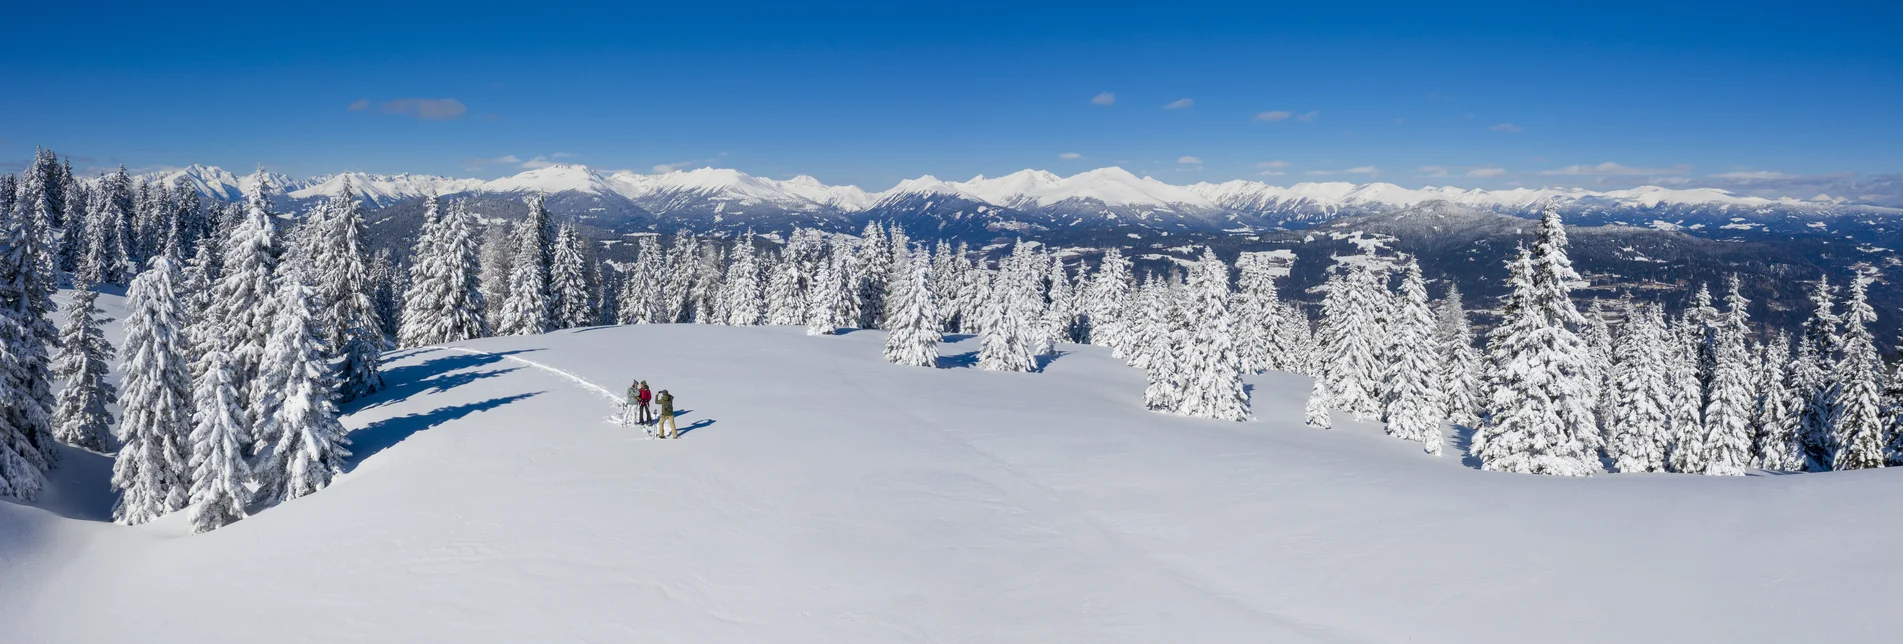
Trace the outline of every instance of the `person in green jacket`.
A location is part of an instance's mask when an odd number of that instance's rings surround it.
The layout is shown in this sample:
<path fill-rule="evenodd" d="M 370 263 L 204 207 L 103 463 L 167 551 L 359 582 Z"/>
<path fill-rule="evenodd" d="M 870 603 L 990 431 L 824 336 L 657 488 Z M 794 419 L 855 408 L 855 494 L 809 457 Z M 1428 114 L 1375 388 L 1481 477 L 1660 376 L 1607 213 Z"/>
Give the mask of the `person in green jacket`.
<path fill-rule="evenodd" d="M 655 398 L 660 407 L 660 411 L 657 426 L 658 435 L 662 438 L 678 438 L 679 431 L 675 420 L 673 404 L 674 400 L 672 395 L 666 390 L 661 390 Z"/>

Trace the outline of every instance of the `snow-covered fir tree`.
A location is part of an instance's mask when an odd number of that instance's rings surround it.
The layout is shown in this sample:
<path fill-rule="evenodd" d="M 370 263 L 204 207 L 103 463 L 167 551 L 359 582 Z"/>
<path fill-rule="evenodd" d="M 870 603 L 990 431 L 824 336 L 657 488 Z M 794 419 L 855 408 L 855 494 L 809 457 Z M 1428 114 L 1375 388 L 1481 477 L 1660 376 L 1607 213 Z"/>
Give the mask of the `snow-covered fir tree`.
<path fill-rule="evenodd" d="M 1386 398 L 1384 402 L 1388 434 L 1406 440 L 1422 442 L 1427 453 L 1439 454 L 1443 441 L 1442 425 L 1446 415 L 1439 406 L 1443 396 L 1438 392 L 1443 383 L 1438 376 L 1442 371 L 1435 335 L 1435 323 L 1418 263 L 1410 259 L 1405 266 L 1400 288 L 1400 298 L 1387 332 L 1387 363 L 1384 375 Z"/>
<path fill-rule="evenodd" d="M 1747 300 L 1741 295 L 1737 276 L 1732 276 L 1726 300 L 1728 309 L 1716 321 L 1712 340 L 1714 364 L 1707 404 L 1704 413 L 1706 435 L 1701 446 L 1706 452 L 1704 475 L 1742 476 L 1745 468 L 1752 465 L 1751 425 L 1755 394 L 1753 382 L 1753 359 L 1748 347 Z"/>
<path fill-rule="evenodd" d="M 222 347 L 212 346 L 202 357 L 203 373 L 195 382 L 192 396 L 195 408 L 189 450 L 191 481 L 188 502 L 190 506 L 189 519 L 195 533 L 203 533 L 242 519 L 251 493 L 247 485 L 250 481 L 250 469 L 243 451 L 250 441 L 243 395 L 237 385 L 233 359 Z"/>
<path fill-rule="evenodd" d="M 1607 433 L 1606 451 L 1615 472 L 1664 472 L 1670 420 L 1667 410 L 1671 403 L 1671 390 L 1666 355 L 1669 342 L 1662 313 L 1656 305 L 1637 306 L 1627 299 L 1624 329 L 1616 339 L 1612 370 L 1610 415 L 1604 422 Z"/>
<path fill-rule="evenodd" d="M 1158 287 L 1152 292 L 1151 315 L 1147 317 L 1140 338 L 1146 346 L 1143 350 L 1147 383 L 1144 395 L 1146 407 L 1153 410 L 1174 410 L 1180 406 L 1184 387 L 1188 381 L 1187 362 L 1183 359 L 1186 345 L 1190 340 L 1192 324 L 1187 306 L 1188 297 L 1182 284 L 1173 277 L 1158 281 Z"/>
<path fill-rule="evenodd" d="M 1884 388 L 1882 366 L 1868 325 L 1876 320 L 1876 314 L 1867 301 L 1865 286 L 1869 278 L 1860 276 L 1852 280 L 1849 298 L 1845 304 L 1842 358 L 1837 363 L 1834 380 L 1838 383 L 1832 406 L 1834 411 L 1832 444 L 1834 449 L 1831 464 L 1834 470 L 1851 470 L 1883 467 L 1887 464 L 1884 409 L 1881 393 Z"/>
<path fill-rule="evenodd" d="M 1382 369 L 1377 357 L 1381 334 L 1377 313 L 1384 305 L 1385 291 L 1374 271 L 1361 261 L 1339 261 L 1328 279 L 1318 342 L 1320 353 L 1330 357 L 1319 366 L 1317 377 L 1328 379 L 1329 407 L 1351 412 L 1359 420 L 1371 420 L 1380 413 L 1379 385 Z"/>
<path fill-rule="evenodd" d="M 1566 254 L 1567 238 L 1557 210 L 1549 209 L 1543 214 L 1532 251 L 1523 250 L 1511 266 L 1509 285 L 1513 292 L 1506 298 L 1501 325 L 1491 334 L 1489 385 L 1482 425 L 1474 435 L 1473 452 L 1487 470 L 1586 477 L 1600 468 L 1584 437 L 1597 431 L 1586 346 L 1576 331 L 1585 323 L 1570 299 L 1570 291 L 1579 279 Z"/>
<path fill-rule="evenodd" d="M 551 308 L 550 271 L 552 237 L 547 231 L 550 227 L 548 214 L 541 194 L 529 197 L 529 217 L 517 225 L 515 236 L 515 252 L 511 262 L 510 284 L 508 298 L 503 309 L 502 322 L 495 331 L 501 335 L 529 335 L 545 333 L 554 329 L 555 322 Z M 417 306 L 412 301 L 407 307 Z"/>
<path fill-rule="evenodd" d="M 1114 247 L 1106 250 L 1085 290 L 1081 303 L 1088 342 L 1095 345 L 1111 347 L 1113 357 L 1126 358 L 1120 343 L 1127 329 L 1125 318 L 1128 313 L 1128 301 L 1134 285 L 1130 262 Z"/>
<path fill-rule="evenodd" d="M 1781 331 L 1761 347 L 1758 361 L 1756 411 L 1753 427 L 1755 467 L 1776 471 L 1800 471 L 1804 468 L 1803 445 L 1799 432 L 1797 410 L 1802 402 L 1791 388 L 1793 358 L 1788 335 Z"/>
<path fill-rule="evenodd" d="M 958 299 L 963 283 L 963 270 L 966 265 L 962 257 L 957 255 L 948 241 L 940 239 L 937 243 L 931 257 L 931 282 L 935 290 L 934 299 L 938 303 L 941 321 L 941 330 L 948 332 L 958 332 L 961 328 L 962 309 Z"/>
<path fill-rule="evenodd" d="M 480 266 L 478 280 L 485 307 L 484 318 L 490 329 L 500 328 L 504 306 L 507 300 L 513 255 L 511 228 L 505 224 L 489 224 L 482 227 L 479 255 Z M 642 238 L 651 242 L 651 237 Z"/>
<path fill-rule="evenodd" d="M 760 324 L 766 306 L 762 296 L 761 269 L 751 231 L 736 241 L 728 266 L 721 296 L 725 301 L 726 324 L 737 326 L 750 326 Z"/>
<path fill-rule="evenodd" d="M 1190 325 L 1186 343 L 1181 348 L 1183 379 L 1174 410 L 1178 413 L 1193 417 L 1243 422 L 1249 418 L 1247 393 L 1243 381 L 1243 362 L 1235 344 L 1235 330 L 1230 305 L 1233 298 L 1228 265 L 1206 247 L 1191 273 L 1184 304 Z"/>
<path fill-rule="evenodd" d="M 131 225 L 133 198 L 130 179 L 122 165 L 117 173 L 103 178 L 95 192 L 87 218 L 87 250 L 79 268 L 82 278 L 89 283 L 104 284 L 124 284 L 134 268 L 130 258 L 128 232 Z"/>
<path fill-rule="evenodd" d="M 1237 260 L 1238 275 L 1236 300 L 1233 307 L 1236 319 L 1236 343 L 1246 371 L 1250 373 L 1257 373 L 1271 369 L 1286 369 L 1284 353 L 1278 345 L 1281 338 L 1280 328 L 1283 313 L 1274 282 L 1274 267 L 1262 253 L 1243 253 Z"/>
<path fill-rule="evenodd" d="M 923 257 L 901 257 L 895 264 L 896 268 L 910 274 L 909 278 L 894 282 L 888 320 L 889 331 L 884 347 L 886 361 L 896 364 L 929 367 L 936 367 L 938 356 L 937 344 L 941 336 L 938 311 L 930 278 L 931 272 L 929 264 Z"/>
<path fill-rule="evenodd" d="M 260 171 L 253 177 L 242 218 L 231 230 L 223 245 L 222 273 L 213 287 L 207 312 L 197 323 L 205 325 L 204 333 L 208 343 L 215 345 L 227 363 L 228 377 L 238 396 L 241 437 L 247 436 L 257 418 L 251 414 L 264 392 L 256 386 L 276 309 L 275 287 L 280 249 L 275 218 L 267 209 L 265 193 L 268 189 L 266 176 Z M 201 346 L 201 359 L 209 359 L 213 353 Z"/>
<path fill-rule="evenodd" d="M 1046 276 L 1045 314 L 1039 322 L 1039 344 L 1040 354 L 1054 354 L 1056 343 L 1075 341 L 1076 300 L 1073 286 L 1061 261 L 1052 260 L 1049 264 Z"/>
<path fill-rule="evenodd" d="M 637 256 L 633 264 L 628 268 L 623 285 L 624 290 L 618 320 L 625 324 L 649 324 L 674 321 L 666 318 L 667 307 L 663 299 L 667 279 L 665 259 L 657 237 L 643 236 L 636 242 Z"/>
<path fill-rule="evenodd" d="M 310 253 L 311 275 L 315 282 L 313 299 L 322 325 L 321 334 L 326 346 L 334 348 L 338 361 L 335 393 L 339 401 L 352 401 L 381 389 L 380 356 L 383 345 L 383 326 L 372 298 L 374 291 L 373 277 L 363 240 L 365 223 L 360 205 L 347 179 L 338 197 L 331 200 L 326 217 L 313 222 Z"/>
<path fill-rule="evenodd" d="M 1683 473 L 1701 473 L 1706 469 L 1704 441 L 1706 434 L 1703 419 L 1702 384 L 1699 378 L 1699 346 L 1702 342 L 1702 322 L 1681 316 L 1676 327 L 1668 329 L 1667 342 L 1661 352 L 1668 361 L 1667 370 L 1671 391 L 1668 415 L 1667 471 Z"/>
<path fill-rule="evenodd" d="M 53 237 L 47 223 L 54 220 L 48 188 L 37 185 L 44 177 L 31 172 L 23 184 L 0 187 L 7 197 L 0 205 L 0 399 L 7 402 L 0 406 L 0 495 L 31 501 L 44 484 L 44 472 L 59 460 L 52 424 L 53 377 L 49 354 L 58 341 L 58 331 L 50 319 L 56 308 L 51 298 L 57 289 Z"/>
<path fill-rule="evenodd" d="M 660 321 L 664 323 L 691 322 L 690 294 L 697 274 L 701 242 L 688 231 L 682 228 L 672 239 L 664 256 L 665 283 L 662 290 L 664 307 Z"/>
<path fill-rule="evenodd" d="M 986 370 L 1026 372 L 1035 370 L 1036 364 L 1031 327 L 1026 321 L 1041 318 L 1041 307 L 1030 302 L 1036 296 L 1036 274 L 1029 271 L 1028 265 L 1030 254 L 1021 241 L 1009 257 L 1002 260 L 989 289 L 989 295 L 983 301 L 986 307 L 980 337 L 979 367 Z"/>
<path fill-rule="evenodd" d="M 1327 381 L 1322 378 L 1314 378 L 1310 394 L 1305 404 L 1304 411 L 1304 422 L 1308 427 L 1326 430 L 1332 429 L 1329 407 L 1331 397 L 1327 389 Z"/>
<path fill-rule="evenodd" d="M 892 251 L 885 230 L 876 222 L 868 222 L 863 230 L 853 266 L 856 297 L 859 303 L 859 319 L 856 326 L 869 329 L 880 328 L 879 323 L 884 317 L 889 277 L 891 273 Z"/>
<path fill-rule="evenodd" d="M 313 316 L 313 297 L 302 276 L 288 273 L 280 291 L 279 313 L 275 320 L 262 379 L 270 388 L 255 438 L 261 446 L 256 474 L 259 496 L 283 501 L 303 496 L 328 486 L 334 476 L 342 472 L 343 459 L 350 455 L 345 431 L 337 419 L 330 392 L 335 388 L 327 366 L 329 351 Z"/>
<path fill-rule="evenodd" d="M 1600 427 L 1588 437 L 1588 449 L 1603 449 L 1608 431 L 1604 423 L 1610 415 L 1611 397 L 1611 387 L 1609 381 L 1611 375 L 1615 342 L 1600 299 L 1592 299 L 1582 313 L 1586 322 L 1580 333 L 1589 350 L 1589 381 L 1593 389 L 1594 411 Z"/>
<path fill-rule="evenodd" d="M 837 333 L 841 319 L 837 316 L 843 308 L 842 300 L 846 298 L 844 279 L 838 269 L 841 262 L 831 261 L 822 261 L 808 293 L 806 320 L 808 335 L 831 335 Z"/>
<path fill-rule="evenodd" d="M 54 377 L 66 385 L 59 391 L 54 410 L 54 435 L 60 442 L 97 452 L 106 452 L 110 445 L 109 435 L 113 420 L 107 406 L 117 402 L 117 389 L 106 380 L 114 349 L 104 336 L 98 315 L 105 312 L 95 305 L 99 294 L 83 283 L 77 285 L 59 339 L 59 354 L 54 364 Z"/>
<path fill-rule="evenodd" d="M 1473 335 L 1459 288 L 1450 282 L 1436 312 L 1435 340 L 1440 370 L 1437 405 L 1445 415 L 1447 421 L 1468 428 L 1478 428 L 1481 405 L 1480 380 L 1483 363 L 1479 352 L 1473 344 Z"/>
<path fill-rule="evenodd" d="M 796 325 L 804 323 L 807 297 L 801 290 L 801 262 L 797 259 L 793 241 L 783 250 L 779 261 L 775 262 L 768 275 L 764 299 L 766 304 L 766 323 L 774 325 Z"/>
<path fill-rule="evenodd" d="M 400 330 L 402 315 L 402 292 L 399 288 L 400 277 L 391 249 L 385 248 L 376 251 L 370 258 L 370 295 L 379 325 L 381 345 L 384 349 L 393 348 L 395 339 Z"/>
<path fill-rule="evenodd" d="M 185 334 L 189 320 L 177 290 L 179 275 L 170 258 L 162 255 L 133 280 L 127 299 L 123 377 L 123 411 L 117 434 L 121 445 L 115 457 L 111 485 L 120 494 L 113 512 L 114 521 L 128 525 L 138 525 L 186 507 L 192 479 L 187 448 L 192 428 L 191 375 L 186 362 L 192 349 Z"/>
<path fill-rule="evenodd" d="M 425 229 L 418 239 L 429 242 L 427 249 L 420 246 L 411 266 L 410 283 L 404 298 L 403 323 L 399 333 L 399 342 L 406 347 L 462 341 L 491 335 L 486 319 L 487 308 L 480 286 L 481 266 L 473 229 L 474 221 L 462 200 L 450 204 L 446 214 L 426 219 Z"/>
<path fill-rule="evenodd" d="M 1805 470 L 1826 471 L 1831 469 L 1831 459 L 1834 453 L 1835 392 L 1838 386 L 1834 370 L 1844 342 L 1840 334 L 1841 318 L 1835 314 L 1831 288 L 1825 276 L 1820 276 L 1811 291 L 1812 314 L 1805 323 L 1792 363 L 1791 387 L 1799 402 L 1797 409 L 1799 435 L 1804 447 Z"/>
<path fill-rule="evenodd" d="M 593 324 L 597 317 L 593 310 L 588 283 L 588 267 L 584 257 L 583 243 L 573 226 L 563 225 L 559 227 L 551 252 L 548 290 L 550 297 L 549 307 L 556 328 L 574 328 Z"/>
<path fill-rule="evenodd" d="M 699 324 L 724 324 L 726 305 L 722 296 L 727 262 L 725 252 L 717 243 L 701 244 L 701 253 L 695 265 L 694 279 L 689 296 L 691 301 L 692 321 Z"/>

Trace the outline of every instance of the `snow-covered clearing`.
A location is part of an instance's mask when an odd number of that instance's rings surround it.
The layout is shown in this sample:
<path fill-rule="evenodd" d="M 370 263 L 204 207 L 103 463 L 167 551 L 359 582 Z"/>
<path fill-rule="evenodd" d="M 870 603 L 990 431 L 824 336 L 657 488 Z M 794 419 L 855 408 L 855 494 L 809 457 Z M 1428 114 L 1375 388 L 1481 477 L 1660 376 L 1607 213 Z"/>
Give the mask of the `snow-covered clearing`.
<path fill-rule="evenodd" d="M 668 325 L 593 328 L 395 352 L 386 367 L 388 389 L 350 410 L 356 456 L 334 486 L 207 534 L 190 536 L 178 514 L 135 529 L 107 523 L 106 458 L 72 453 L 48 496 L 32 506 L 0 502 L 0 642 L 107 642 L 1615 642 L 1885 641 L 1898 593 L 1895 542 L 1903 530 L 1903 470 L 1744 478 L 1613 474 L 1581 480 L 1481 472 L 1462 464 L 1458 445 L 1439 459 L 1338 416 L 1333 433 L 1300 426 L 1306 379 L 1276 373 L 1253 378 L 1255 421 L 1234 424 L 1154 414 L 1141 409 L 1142 376 L 1097 348 L 1070 346 L 1040 374 L 974 370 L 976 339 L 943 345 L 943 370 L 881 363 L 879 331 L 810 338 L 798 328 Z M 633 377 L 677 395 L 683 439 L 650 441 L 641 430 L 601 422 Z"/>

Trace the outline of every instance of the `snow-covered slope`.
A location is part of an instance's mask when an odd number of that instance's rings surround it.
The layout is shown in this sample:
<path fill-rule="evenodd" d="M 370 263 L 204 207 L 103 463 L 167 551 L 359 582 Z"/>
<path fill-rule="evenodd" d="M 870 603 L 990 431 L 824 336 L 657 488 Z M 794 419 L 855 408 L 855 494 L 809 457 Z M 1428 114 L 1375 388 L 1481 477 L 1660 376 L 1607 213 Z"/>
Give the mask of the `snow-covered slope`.
<path fill-rule="evenodd" d="M 1142 375 L 1092 347 L 1070 347 L 1041 374 L 990 373 L 969 368 L 975 339 L 946 345 L 944 370 L 884 365 L 879 332 L 808 338 L 798 329 L 667 325 L 585 329 L 394 353 L 386 371 L 390 388 L 349 414 L 357 455 L 335 486 L 205 535 L 185 536 L 178 516 L 136 529 L 102 523 L 102 458 L 70 458 L 58 492 L 39 507 L 0 503 L 0 640 L 26 642 L 521 641 L 1026 642 L 1610 642 L 1885 641 L 1902 565 L 1891 553 L 1903 522 L 1903 470 L 1736 478 L 1659 475 L 1564 479 L 1473 471 L 1455 455 L 1438 458 L 1340 418 L 1333 433 L 1300 426 L 1304 379 L 1276 374 L 1253 378 L 1255 421 L 1233 424 L 1160 415 L 1141 409 Z M 684 438 L 658 442 L 606 421 L 614 407 L 596 387 L 616 392 L 637 376 L 678 395 Z"/>

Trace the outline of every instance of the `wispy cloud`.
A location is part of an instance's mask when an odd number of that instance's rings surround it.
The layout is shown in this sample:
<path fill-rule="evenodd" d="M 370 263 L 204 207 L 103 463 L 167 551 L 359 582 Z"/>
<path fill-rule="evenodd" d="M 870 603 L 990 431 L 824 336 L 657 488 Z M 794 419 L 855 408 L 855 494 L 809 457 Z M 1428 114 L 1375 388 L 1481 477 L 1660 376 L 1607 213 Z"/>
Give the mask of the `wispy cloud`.
<path fill-rule="evenodd" d="M 1275 110 L 1262 112 L 1255 115 L 1253 120 L 1260 122 L 1277 122 L 1285 120 L 1292 116 L 1291 112 L 1284 110 Z"/>
<path fill-rule="evenodd" d="M 1440 166 L 1433 166 L 1431 165 L 1418 168 L 1417 172 L 1426 177 L 1433 178 L 1448 177 L 1449 173 L 1447 168 Z"/>
<path fill-rule="evenodd" d="M 571 153 L 563 152 L 556 152 L 549 156 L 552 158 L 568 158 L 578 156 Z"/>
<path fill-rule="evenodd" d="M 1182 98 L 1165 105 L 1161 108 L 1167 110 L 1184 109 L 1194 106 L 1194 100 L 1190 98 Z"/>
<path fill-rule="evenodd" d="M 1797 178 L 1798 176 L 1774 171 L 1734 171 L 1712 175 L 1715 178 L 1742 181 L 1766 181 L 1785 180 Z"/>
<path fill-rule="evenodd" d="M 376 110 L 382 113 L 408 116 L 424 120 L 453 120 L 461 118 L 467 113 L 467 108 L 459 99 L 449 98 L 400 98 L 376 104 Z M 350 111 L 366 111 L 372 107 L 372 101 L 368 99 L 360 99 L 351 103 L 346 107 Z"/>
<path fill-rule="evenodd" d="M 706 166 L 717 162 L 718 158 L 706 158 L 702 159 L 689 160 L 671 163 L 656 164 L 652 166 L 652 170 L 657 173 L 668 173 L 693 168 L 697 166 Z"/>
<path fill-rule="evenodd" d="M 1372 166 L 1358 166 L 1341 171 L 1346 174 L 1360 174 L 1372 176 L 1377 176 L 1380 172 L 1379 168 Z"/>
<path fill-rule="evenodd" d="M 1480 167 L 1471 169 L 1466 172 L 1467 177 L 1486 178 L 1502 176 L 1506 173 L 1506 169 L 1495 167 Z"/>
<path fill-rule="evenodd" d="M 537 156 L 520 163 L 519 167 L 532 170 L 552 167 L 559 164 L 544 156 Z"/>
<path fill-rule="evenodd" d="M 1276 169 L 1289 167 L 1292 163 L 1282 160 L 1273 160 L 1269 161 L 1264 161 L 1256 163 L 1256 167 L 1261 168 L 1269 168 Z"/>
<path fill-rule="evenodd" d="M 1523 128 L 1512 123 L 1501 123 L 1490 127 L 1489 130 L 1496 132 L 1511 133 L 1520 133 L 1524 131 Z"/>
<path fill-rule="evenodd" d="M 1176 160 L 1178 164 L 1185 165 L 1200 165 L 1204 162 L 1199 157 L 1193 156 L 1183 156 Z"/>
<path fill-rule="evenodd" d="M 1065 160 L 1071 160 L 1082 159 L 1082 154 L 1075 152 L 1065 152 L 1059 154 L 1058 158 Z"/>
<path fill-rule="evenodd" d="M 1090 102 L 1095 105 L 1104 106 L 1110 106 L 1115 104 L 1116 100 L 1116 95 L 1112 92 L 1103 92 L 1093 96 Z"/>
<path fill-rule="evenodd" d="M 1595 165 L 1573 165 L 1551 170 L 1542 171 L 1538 174 L 1552 176 L 1630 176 L 1683 174 L 1689 171 L 1692 166 L 1685 164 L 1676 165 L 1669 168 L 1648 168 L 1628 166 L 1613 162 L 1606 162 Z"/>
<path fill-rule="evenodd" d="M 1318 110 L 1313 110 L 1295 116 L 1296 120 L 1302 122 L 1307 122 L 1312 121 L 1319 117 L 1322 113 Z"/>
<path fill-rule="evenodd" d="M 521 159 L 511 154 L 490 158 L 474 158 L 465 160 L 464 165 L 470 168 L 476 168 L 490 164 L 514 164 L 521 163 Z"/>
<path fill-rule="evenodd" d="M 1314 176 L 1326 176 L 1335 174 L 1335 171 L 1325 170 L 1312 170 L 1308 171 L 1305 171 L 1304 174 Z"/>

